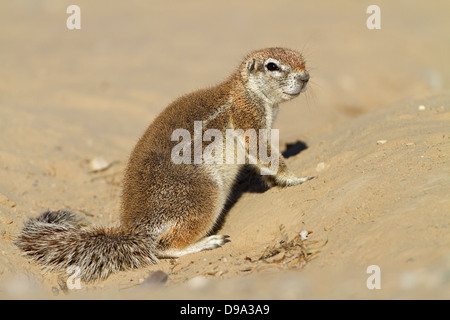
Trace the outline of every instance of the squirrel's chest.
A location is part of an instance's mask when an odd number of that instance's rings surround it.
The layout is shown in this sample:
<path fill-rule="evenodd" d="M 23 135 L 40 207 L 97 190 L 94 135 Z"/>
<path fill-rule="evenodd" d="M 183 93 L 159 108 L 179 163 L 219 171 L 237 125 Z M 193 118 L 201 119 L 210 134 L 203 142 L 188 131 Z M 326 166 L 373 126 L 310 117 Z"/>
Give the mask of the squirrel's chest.
<path fill-rule="evenodd" d="M 275 121 L 277 115 L 279 110 L 278 105 L 273 106 L 268 104 L 267 103 L 264 107 L 265 123 L 265 129 L 271 129 L 274 121 Z"/>

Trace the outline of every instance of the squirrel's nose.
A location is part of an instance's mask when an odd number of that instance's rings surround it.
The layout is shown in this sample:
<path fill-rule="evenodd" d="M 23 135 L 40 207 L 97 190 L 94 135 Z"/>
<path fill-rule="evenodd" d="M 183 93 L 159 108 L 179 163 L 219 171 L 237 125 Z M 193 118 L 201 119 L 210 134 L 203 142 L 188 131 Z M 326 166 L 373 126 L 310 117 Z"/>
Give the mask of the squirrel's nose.
<path fill-rule="evenodd" d="M 310 77 L 309 73 L 307 71 L 303 71 L 299 73 L 298 73 L 297 77 L 296 77 L 298 81 L 300 81 L 304 83 L 307 83 L 309 81 Z"/>

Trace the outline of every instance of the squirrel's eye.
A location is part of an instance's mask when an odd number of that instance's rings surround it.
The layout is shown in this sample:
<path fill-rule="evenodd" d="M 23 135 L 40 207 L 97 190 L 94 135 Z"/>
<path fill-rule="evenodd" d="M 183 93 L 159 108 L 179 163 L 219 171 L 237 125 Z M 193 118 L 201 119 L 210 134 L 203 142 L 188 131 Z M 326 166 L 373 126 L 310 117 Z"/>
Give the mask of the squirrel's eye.
<path fill-rule="evenodd" d="M 268 63 L 266 66 L 267 70 L 272 71 L 276 71 L 280 70 L 280 69 L 277 64 L 276 64 L 272 62 Z"/>

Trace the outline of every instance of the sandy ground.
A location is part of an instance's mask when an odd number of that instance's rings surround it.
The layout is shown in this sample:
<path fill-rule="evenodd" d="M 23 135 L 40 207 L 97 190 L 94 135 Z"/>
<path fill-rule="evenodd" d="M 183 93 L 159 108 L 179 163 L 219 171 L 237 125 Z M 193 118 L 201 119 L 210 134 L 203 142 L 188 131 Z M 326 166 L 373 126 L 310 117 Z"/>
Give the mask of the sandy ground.
<path fill-rule="evenodd" d="M 0 3 L 0 294 L 4 298 L 52 297 L 61 298 L 89 297 L 94 298 L 251 298 L 284 299 L 331 298 L 345 299 L 450 298 L 450 95 L 445 92 L 450 83 L 450 26 L 448 1 L 376 1 L 381 9 L 381 30 L 369 30 L 366 25 L 368 1 L 222 1 L 171 1 L 169 5 L 162 2 L 54 1 L 7 0 Z M 313 181 L 292 188 L 263 190 L 248 188 L 248 181 L 241 182 L 240 196 L 228 212 L 219 233 L 230 235 L 231 242 L 219 249 L 162 262 L 144 269 L 116 274 L 101 283 L 82 284 L 82 289 L 63 292 L 55 274 L 42 274 L 38 266 L 26 260 L 11 243 L 24 221 L 46 209 L 67 208 L 83 214 L 94 224 L 112 225 L 118 220 L 121 182 L 128 155 L 145 128 L 166 105 L 180 95 L 221 81 L 233 70 L 248 51 L 269 46 L 283 46 L 303 51 L 313 80 L 307 94 L 282 106 L 275 127 L 279 128 L 282 147 L 290 143 L 288 165 L 299 175 L 317 176 Z M 292 253 L 281 247 L 278 254 L 265 262 L 257 261 L 268 249 L 278 247 L 304 230 L 311 232 L 304 246 L 311 252 L 306 261 L 292 259 Z M 75 2 L 81 7 L 81 30 L 69 31 L 66 27 L 66 7 Z M 140 283 L 158 269 L 168 274 L 168 281 L 161 289 L 149 288 Z M 368 266 L 379 266 L 381 289 L 367 289 Z M 90 163 L 99 156 L 112 165 L 105 170 L 92 173 Z"/>

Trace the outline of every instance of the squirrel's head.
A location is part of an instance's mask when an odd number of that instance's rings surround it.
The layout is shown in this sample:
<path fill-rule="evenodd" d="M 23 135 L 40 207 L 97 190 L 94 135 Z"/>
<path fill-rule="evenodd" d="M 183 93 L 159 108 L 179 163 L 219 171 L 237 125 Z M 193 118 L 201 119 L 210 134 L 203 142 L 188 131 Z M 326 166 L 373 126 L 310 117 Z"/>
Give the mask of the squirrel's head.
<path fill-rule="evenodd" d="M 306 90 L 309 79 L 309 74 L 305 68 L 305 63 L 301 54 L 293 50 L 282 48 L 268 48 L 252 52 L 248 55 L 241 66 L 240 70 L 241 78 L 245 83 L 247 88 L 257 95 L 264 99 L 276 104 L 296 97 L 302 92 Z"/>

